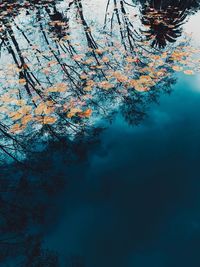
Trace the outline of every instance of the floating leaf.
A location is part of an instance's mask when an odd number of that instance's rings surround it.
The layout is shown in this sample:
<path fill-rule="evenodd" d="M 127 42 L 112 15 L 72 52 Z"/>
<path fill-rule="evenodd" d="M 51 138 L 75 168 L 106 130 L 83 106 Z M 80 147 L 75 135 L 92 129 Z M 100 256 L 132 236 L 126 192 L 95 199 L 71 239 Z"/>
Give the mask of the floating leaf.
<path fill-rule="evenodd" d="M 110 89 L 114 87 L 113 84 L 109 83 L 111 82 L 105 81 L 103 81 L 99 83 L 99 87 L 100 87 L 107 90 L 108 89 Z"/>
<path fill-rule="evenodd" d="M 182 71 L 183 68 L 179 66 L 174 66 L 171 68 L 175 71 Z"/>
<path fill-rule="evenodd" d="M 24 79 L 19 79 L 19 84 L 24 85 L 26 84 L 26 80 Z"/>
<path fill-rule="evenodd" d="M 192 70 L 186 70 L 183 72 L 187 75 L 193 75 L 194 73 L 194 71 Z"/>
<path fill-rule="evenodd" d="M 32 115 L 30 114 L 25 116 L 21 119 L 21 122 L 23 125 L 26 124 L 32 120 Z"/>
<path fill-rule="evenodd" d="M 18 133 L 22 131 L 27 127 L 25 126 L 21 126 L 21 125 L 17 123 L 18 124 L 14 124 L 10 129 L 10 132 L 13 133 Z"/>
<path fill-rule="evenodd" d="M 107 63 L 111 60 L 107 57 L 105 55 L 102 59 L 102 61 L 105 63 Z"/>
<path fill-rule="evenodd" d="M 13 114 L 15 115 L 12 116 L 12 120 L 15 120 L 13 121 L 21 119 L 24 115 L 25 114 L 17 112 Z"/>
<path fill-rule="evenodd" d="M 43 110 L 47 109 L 47 107 L 45 103 L 43 102 L 42 102 L 36 107 L 35 112 L 36 115 L 40 115 L 45 111 Z"/>
<path fill-rule="evenodd" d="M 77 114 L 77 113 L 82 112 L 79 108 L 71 108 L 68 114 L 67 113 L 67 118 L 71 118 Z"/>
<path fill-rule="evenodd" d="M 79 112 L 78 115 L 79 117 L 84 118 L 89 118 L 90 117 L 92 113 L 92 109 L 88 109 L 82 112 Z"/>
<path fill-rule="evenodd" d="M 45 124 L 53 124 L 58 120 L 54 117 L 51 117 L 45 116 L 43 122 Z"/>

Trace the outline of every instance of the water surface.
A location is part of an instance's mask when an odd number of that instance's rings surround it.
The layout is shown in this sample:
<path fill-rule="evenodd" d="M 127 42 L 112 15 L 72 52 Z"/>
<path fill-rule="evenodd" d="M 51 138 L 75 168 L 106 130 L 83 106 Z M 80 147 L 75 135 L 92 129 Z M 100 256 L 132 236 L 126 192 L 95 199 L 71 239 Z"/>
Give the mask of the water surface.
<path fill-rule="evenodd" d="M 47 1 L 19 3 L 11 4 L 7 1 L 0 5 L 4 12 L 1 17 L 1 37 L 2 43 L 0 79 L 1 87 L 0 105 L 1 119 L 0 127 L 1 135 L 0 227 L 0 266 L 11 267 L 112 267 L 158 267 L 184 266 L 198 267 L 200 263 L 199 255 L 200 235 L 199 161 L 200 141 L 199 137 L 200 121 L 198 113 L 200 100 L 199 75 L 199 40 L 197 22 L 199 22 L 198 3 L 190 1 L 178 5 L 172 1 L 148 3 L 122 1 L 116 5 L 114 0 L 93 3 L 86 1 Z M 162 35 L 158 34 L 156 25 L 159 25 Z M 136 32 L 130 35 L 133 25 Z M 173 14 L 169 3 L 173 8 Z"/>

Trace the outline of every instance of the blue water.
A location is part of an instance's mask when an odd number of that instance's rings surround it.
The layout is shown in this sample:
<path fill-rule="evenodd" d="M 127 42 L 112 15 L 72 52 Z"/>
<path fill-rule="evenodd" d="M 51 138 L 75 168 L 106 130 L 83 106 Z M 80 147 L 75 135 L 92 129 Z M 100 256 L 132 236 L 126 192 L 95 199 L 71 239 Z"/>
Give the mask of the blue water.
<path fill-rule="evenodd" d="M 200 102 L 200 87 L 198 38 L 199 4 L 196 0 L 168 1 L 109 1 L 105 0 L 85 1 L 58 1 L 5 1 L 0 6 L 2 13 L 0 20 L 1 57 L 0 76 L 0 137 L 0 267 L 200 267 L 199 249 L 200 245 L 200 118 L 199 114 Z"/>
<path fill-rule="evenodd" d="M 200 91 L 198 85 L 198 77 L 190 77 L 180 76 L 170 95 L 162 95 L 158 104 L 154 104 L 149 108 L 148 117 L 138 126 L 129 126 L 119 114 L 114 121 L 100 136 L 100 144 L 88 156 L 88 160 L 72 167 L 68 174 L 70 178 L 61 203 L 61 213 L 54 227 L 46 233 L 43 246 L 51 250 L 58 251 L 62 258 L 71 255 L 78 255 L 83 257 L 86 266 L 91 267 L 129 266 L 142 267 L 200 266 L 199 252 L 200 240 L 200 199 L 199 194 L 200 188 L 199 175 L 200 141 L 199 135 L 200 125 L 199 109 L 200 103 Z M 65 167 L 61 164 L 60 169 Z"/>

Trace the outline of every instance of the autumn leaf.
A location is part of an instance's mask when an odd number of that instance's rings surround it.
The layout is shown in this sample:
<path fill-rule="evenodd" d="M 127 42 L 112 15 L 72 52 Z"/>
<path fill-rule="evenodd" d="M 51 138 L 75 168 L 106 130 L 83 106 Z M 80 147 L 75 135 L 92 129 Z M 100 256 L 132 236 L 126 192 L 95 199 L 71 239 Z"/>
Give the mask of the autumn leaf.
<path fill-rule="evenodd" d="M 124 83 L 122 82 L 127 82 L 128 78 L 128 77 L 119 72 L 115 72 L 114 74 L 113 72 L 113 76 L 117 79 L 118 82 Z"/>
<path fill-rule="evenodd" d="M 91 86 L 87 86 L 83 88 L 85 92 L 86 91 L 91 91 L 92 89 L 92 87 Z"/>
<path fill-rule="evenodd" d="M 47 108 L 47 107 L 45 103 L 43 102 L 41 102 L 35 109 L 35 111 L 34 111 L 36 115 L 40 115 L 45 111 L 43 110 Z"/>
<path fill-rule="evenodd" d="M 129 80 L 128 84 L 129 82 L 129 86 L 134 87 L 137 83 L 137 81 L 133 79 Z"/>
<path fill-rule="evenodd" d="M 71 108 L 69 112 L 67 114 L 67 118 L 71 118 L 77 114 L 77 113 L 82 112 L 81 109 L 77 108 Z"/>
<path fill-rule="evenodd" d="M 136 85 L 135 88 L 136 91 L 141 92 L 145 92 L 150 90 L 150 88 L 139 85 Z"/>
<path fill-rule="evenodd" d="M 89 58 L 83 62 L 84 64 L 89 65 L 95 62 L 94 58 Z"/>
<path fill-rule="evenodd" d="M 25 115 L 26 114 L 27 114 L 32 110 L 32 106 L 28 105 L 24 105 L 26 106 L 23 106 L 17 111 Z"/>
<path fill-rule="evenodd" d="M 86 84 L 88 85 L 86 86 L 94 86 L 95 84 L 96 83 L 92 80 L 88 80 Z"/>
<path fill-rule="evenodd" d="M 182 71 L 182 67 L 178 66 L 174 66 L 171 68 L 175 71 Z"/>
<path fill-rule="evenodd" d="M 89 118 L 90 117 L 92 113 L 92 109 L 88 109 L 82 112 L 79 112 L 78 115 L 79 117 L 84 118 Z"/>
<path fill-rule="evenodd" d="M 136 58 L 134 58 L 130 56 L 126 57 L 125 60 L 129 63 L 137 62 L 138 59 Z"/>
<path fill-rule="evenodd" d="M 32 120 L 32 115 L 30 114 L 25 116 L 21 119 L 21 122 L 23 125 L 26 124 Z"/>
<path fill-rule="evenodd" d="M 25 106 L 23 107 L 22 107 L 15 112 L 11 112 L 8 114 L 12 119 L 13 120 L 18 120 L 22 118 L 22 117 L 30 112 L 32 108 L 31 106 Z"/>
<path fill-rule="evenodd" d="M 81 61 L 84 55 L 74 55 L 72 58 L 76 61 Z"/>
<path fill-rule="evenodd" d="M 45 91 L 50 92 L 61 92 L 59 93 L 64 92 L 67 90 L 67 85 L 64 83 L 59 83 L 55 85 L 51 87 L 50 87 Z"/>
<path fill-rule="evenodd" d="M 142 75 L 141 77 L 140 75 L 140 82 L 144 83 L 148 83 L 152 81 L 152 78 L 150 76 L 146 75 Z"/>
<path fill-rule="evenodd" d="M 95 52 L 99 55 L 103 54 L 104 50 L 99 49 L 95 49 Z"/>
<path fill-rule="evenodd" d="M 110 61 L 108 57 L 104 56 L 102 59 L 102 60 L 104 63 L 108 63 Z"/>
<path fill-rule="evenodd" d="M 22 99 L 18 100 L 15 100 L 14 103 L 19 106 L 22 106 L 26 104 L 26 101 Z"/>
<path fill-rule="evenodd" d="M 24 69 L 28 69 L 28 65 L 24 63 L 23 66 Z"/>
<path fill-rule="evenodd" d="M 108 89 L 110 89 L 114 87 L 113 84 L 109 83 L 111 82 L 105 81 L 103 81 L 99 83 L 99 87 L 100 87 L 107 90 Z"/>
<path fill-rule="evenodd" d="M 194 71 L 192 70 L 186 70 L 183 72 L 187 75 L 193 75 L 194 73 Z"/>
<path fill-rule="evenodd" d="M 86 83 L 86 85 L 83 89 L 86 91 L 91 91 L 95 85 L 95 82 L 92 80 L 88 80 Z"/>
<path fill-rule="evenodd" d="M 13 121 L 21 119 L 24 115 L 25 114 L 17 112 L 15 113 L 14 114 L 11 118 L 13 119 L 11 120 L 15 120 Z M 12 112 L 11 115 L 13 114 Z"/>
<path fill-rule="evenodd" d="M 26 84 L 26 80 L 24 79 L 19 79 L 18 83 L 19 81 L 19 84 L 24 85 Z"/>
<path fill-rule="evenodd" d="M 80 78 L 84 80 L 88 78 L 89 77 L 85 74 L 81 74 L 83 75 L 80 75 Z"/>
<path fill-rule="evenodd" d="M 15 124 L 11 127 L 9 131 L 12 133 L 18 133 L 22 131 L 27 127 L 25 126 L 21 126 L 21 125 L 17 123 L 18 124 Z"/>
<path fill-rule="evenodd" d="M 43 124 L 54 124 L 57 120 L 55 117 L 45 116 L 43 122 Z"/>

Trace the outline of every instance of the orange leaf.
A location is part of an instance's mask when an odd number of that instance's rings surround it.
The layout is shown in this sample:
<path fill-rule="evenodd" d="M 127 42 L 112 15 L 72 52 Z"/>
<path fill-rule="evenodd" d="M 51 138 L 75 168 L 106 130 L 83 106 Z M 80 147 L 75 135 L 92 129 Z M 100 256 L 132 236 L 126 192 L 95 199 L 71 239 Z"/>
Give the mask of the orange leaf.
<path fill-rule="evenodd" d="M 92 109 L 88 109 L 82 112 L 78 113 L 78 116 L 82 118 L 89 118 L 90 117 L 92 113 Z"/>
<path fill-rule="evenodd" d="M 186 70 L 183 72 L 187 75 L 193 75 L 195 73 L 191 70 Z"/>
<path fill-rule="evenodd" d="M 46 116 L 45 118 L 44 116 L 44 120 L 43 123 L 46 124 L 51 124 L 55 123 L 57 119 L 54 117 L 50 117 Z"/>

